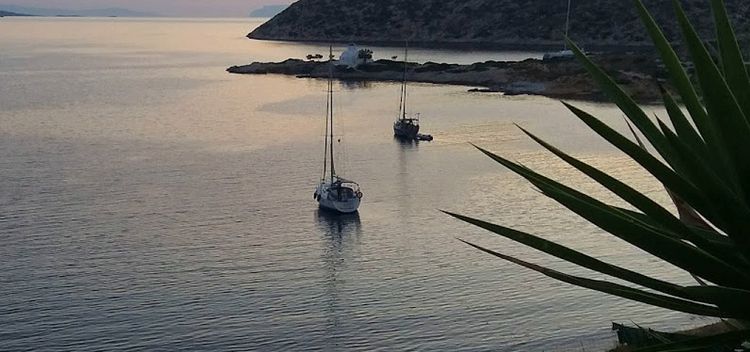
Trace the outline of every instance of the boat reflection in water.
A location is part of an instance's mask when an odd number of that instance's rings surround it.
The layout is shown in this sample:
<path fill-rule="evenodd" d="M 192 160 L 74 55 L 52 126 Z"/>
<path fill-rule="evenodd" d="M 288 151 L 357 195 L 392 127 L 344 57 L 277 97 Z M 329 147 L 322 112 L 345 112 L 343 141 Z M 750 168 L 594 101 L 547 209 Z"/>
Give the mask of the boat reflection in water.
<path fill-rule="evenodd" d="M 322 234 L 322 249 L 321 260 L 324 271 L 324 282 L 323 309 L 326 315 L 326 324 L 325 328 L 327 339 L 330 345 L 323 349 L 330 350 L 338 349 L 335 336 L 341 334 L 340 328 L 355 317 L 350 316 L 351 312 L 347 307 L 347 297 L 358 288 L 352 286 L 351 276 L 356 270 L 348 270 L 353 261 L 361 232 L 361 225 L 359 213 L 345 214 L 320 209 L 315 212 L 315 219 L 317 220 L 319 229 Z"/>
<path fill-rule="evenodd" d="M 317 209 L 315 213 L 319 229 L 330 239 L 338 239 L 339 242 L 343 241 L 343 237 L 348 235 L 359 236 L 361 229 L 361 224 L 360 217 L 358 212 L 345 214 L 325 209 Z"/>
<path fill-rule="evenodd" d="M 394 141 L 398 142 L 398 144 L 401 148 L 405 150 L 418 149 L 419 144 L 419 140 L 418 139 L 408 138 L 404 138 L 397 136 L 399 135 L 394 135 Z"/>
<path fill-rule="evenodd" d="M 350 90 L 364 89 L 368 89 L 373 87 L 373 85 L 372 81 L 366 80 L 341 80 L 340 82 L 340 86 L 345 89 Z"/>

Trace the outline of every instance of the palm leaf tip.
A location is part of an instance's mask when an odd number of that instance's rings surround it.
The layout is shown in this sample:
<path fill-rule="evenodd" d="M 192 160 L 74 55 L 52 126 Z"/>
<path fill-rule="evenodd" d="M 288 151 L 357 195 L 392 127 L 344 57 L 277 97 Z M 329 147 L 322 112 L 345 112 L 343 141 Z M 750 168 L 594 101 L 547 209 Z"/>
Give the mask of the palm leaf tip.
<path fill-rule="evenodd" d="M 605 281 L 588 279 L 563 273 L 507 255 L 494 251 L 467 241 L 461 240 L 464 243 L 474 248 L 491 255 L 521 266 L 560 281 L 577 286 L 590 289 L 628 299 L 686 313 L 717 317 L 727 317 L 727 315 L 736 316 L 728 314 L 713 306 L 698 303 L 637 289 Z"/>

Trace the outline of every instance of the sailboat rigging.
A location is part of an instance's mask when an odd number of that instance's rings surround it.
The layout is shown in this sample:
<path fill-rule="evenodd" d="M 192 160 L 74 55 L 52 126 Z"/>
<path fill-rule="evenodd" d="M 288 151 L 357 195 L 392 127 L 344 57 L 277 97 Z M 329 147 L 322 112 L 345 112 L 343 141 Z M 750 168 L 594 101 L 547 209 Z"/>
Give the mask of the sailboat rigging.
<path fill-rule="evenodd" d="M 334 58 L 331 46 L 329 54 L 329 73 L 327 89 L 325 129 L 326 129 L 324 145 L 324 162 L 323 175 L 314 193 L 313 197 L 318 203 L 320 207 L 326 209 L 342 213 L 353 213 L 357 211 L 363 196 L 360 187 L 357 183 L 343 178 L 337 175 L 335 168 L 334 135 L 334 107 L 333 78 Z"/>
<path fill-rule="evenodd" d="M 408 44 L 405 48 L 404 61 L 404 69 L 401 88 L 399 110 L 399 114 L 393 126 L 395 136 L 400 138 L 412 140 L 417 139 L 420 127 L 419 124 L 419 113 L 412 116 L 407 116 L 407 100 L 408 96 L 407 85 L 408 61 Z"/>
<path fill-rule="evenodd" d="M 551 52 L 547 53 L 543 56 L 543 60 L 574 58 L 574 53 L 568 47 L 566 41 L 564 44 L 563 50 L 555 52 Z M 565 29 L 564 33 L 566 39 L 569 37 L 570 20 L 571 8 L 572 0 L 568 0 L 567 5 L 566 20 L 565 25 Z"/>
<path fill-rule="evenodd" d="M 571 4 L 572 0 L 568 0 L 567 9 L 566 19 L 565 32 L 565 37 L 567 38 L 569 34 L 570 14 L 571 8 Z M 564 49 L 567 49 L 567 44 L 566 42 Z"/>

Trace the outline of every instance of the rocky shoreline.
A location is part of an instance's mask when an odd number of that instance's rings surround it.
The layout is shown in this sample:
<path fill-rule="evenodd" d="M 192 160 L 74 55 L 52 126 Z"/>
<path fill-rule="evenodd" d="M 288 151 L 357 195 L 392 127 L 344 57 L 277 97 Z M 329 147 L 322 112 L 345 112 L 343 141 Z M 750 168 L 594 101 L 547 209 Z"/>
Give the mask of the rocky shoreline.
<path fill-rule="evenodd" d="M 413 82 L 470 86 L 472 91 L 485 92 L 500 92 L 506 95 L 539 95 L 553 98 L 598 101 L 603 101 L 605 97 L 578 61 L 570 58 L 548 60 L 529 59 L 517 62 L 489 61 L 467 65 L 428 62 L 423 64 L 408 63 L 408 81 Z M 657 102 L 660 98 L 657 79 L 662 75 L 656 59 L 644 55 L 608 53 L 591 55 L 592 59 L 603 68 L 638 101 L 644 103 Z M 327 62 L 323 61 L 288 59 L 282 62 L 274 63 L 254 62 L 248 65 L 230 67 L 226 71 L 237 74 L 277 74 L 292 75 L 302 78 L 326 78 L 329 73 Z M 334 71 L 334 78 L 341 80 L 360 81 L 401 81 L 403 74 L 403 62 L 388 60 L 377 60 L 360 66 L 355 69 L 337 65 Z"/>
<path fill-rule="evenodd" d="M 420 41 L 412 40 L 408 42 L 410 48 L 459 50 L 482 51 L 514 51 L 551 52 L 560 50 L 563 40 L 522 40 L 491 41 L 445 40 L 430 40 Z M 404 46 L 404 40 L 371 39 L 343 40 L 317 39 L 308 38 L 300 39 L 283 36 L 266 36 L 250 32 L 246 37 L 251 40 L 275 42 L 301 43 L 345 46 L 353 42 L 362 45 L 377 47 L 395 47 L 399 48 Z M 620 43 L 586 43 L 585 48 L 592 51 L 612 53 L 623 53 L 627 54 L 649 50 L 655 50 L 651 42 L 643 41 L 642 42 Z"/>

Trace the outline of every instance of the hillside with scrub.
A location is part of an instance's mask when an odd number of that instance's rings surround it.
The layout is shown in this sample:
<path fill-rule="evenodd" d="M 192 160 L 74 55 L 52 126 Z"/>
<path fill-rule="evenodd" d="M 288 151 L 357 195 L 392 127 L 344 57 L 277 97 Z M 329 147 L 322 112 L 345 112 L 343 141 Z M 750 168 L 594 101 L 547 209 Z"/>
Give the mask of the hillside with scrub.
<path fill-rule="evenodd" d="M 408 40 L 416 45 L 431 46 L 475 45 L 504 48 L 556 47 L 562 46 L 567 10 L 567 0 L 383 0 L 300 0 L 247 35 L 254 39 L 301 41 L 325 41 L 398 44 Z M 570 37 L 585 47 L 625 47 L 650 45 L 650 41 L 630 1 L 613 0 L 585 1 L 572 0 L 570 21 Z M 747 42 L 750 36 L 750 2 L 745 0 L 726 0 L 727 7 L 741 42 Z M 646 4 L 659 24 L 663 24 L 668 39 L 678 39 L 678 25 L 674 17 L 671 1 L 647 0 Z M 702 29 L 705 38 L 711 37 L 712 19 L 710 6 L 703 0 L 684 0 L 683 4 L 696 27 Z"/>

